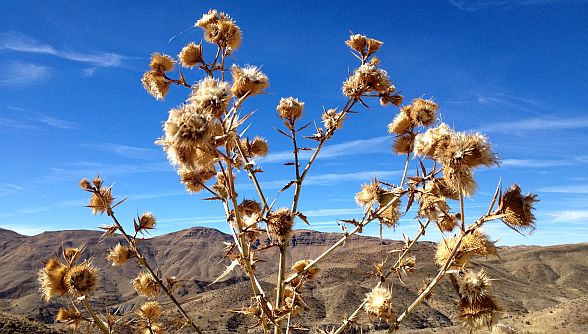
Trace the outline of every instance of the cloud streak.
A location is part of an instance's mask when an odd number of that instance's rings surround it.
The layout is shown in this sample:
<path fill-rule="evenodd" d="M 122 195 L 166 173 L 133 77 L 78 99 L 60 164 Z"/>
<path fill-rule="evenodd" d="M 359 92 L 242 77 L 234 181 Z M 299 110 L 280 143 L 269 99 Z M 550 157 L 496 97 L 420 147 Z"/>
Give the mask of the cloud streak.
<path fill-rule="evenodd" d="M 460 10 L 465 11 L 474 11 L 487 9 L 492 8 L 511 8 L 517 6 L 527 6 L 545 4 L 562 2 L 565 0 L 497 0 L 449 0 L 449 3 Z"/>
<path fill-rule="evenodd" d="M 40 83 L 52 76 L 53 72 L 51 67 L 18 61 L 14 61 L 10 62 L 7 62 L 0 65 L 0 86 L 10 87 L 19 86 L 23 86 Z"/>
<path fill-rule="evenodd" d="M 18 32 L 8 32 L 0 35 L 0 49 L 10 50 L 16 52 L 39 54 L 49 55 L 76 62 L 88 64 L 99 67 L 120 67 L 125 57 L 115 53 L 100 52 L 92 53 L 85 53 L 71 50 L 59 49 L 47 44 L 45 44 L 31 37 Z"/>
<path fill-rule="evenodd" d="M 82 147 L 94 149 L 105 152 L 114 153 L 123 157 L 131 159 L 148 160 L 153 160 L 158 158 L 160 151 L 158 150 L 125 145 L 116 144 L 112 143 L 103 143 L 99 144 L 81 144 Z"/>
<path fill-rule="evenodd" d="M 538 131 L 540 130 L 545 131 L 566 130 L 573 129 L 588 128 L 588 117 L 580 116 L 575 117 L 555 118 L 540 117 L 530 118 L 509 122 L 502 122 L 492 123 L 475 130 L 481 132 L 489 132 L 506 133 L 530 131 Z"/>
<path fill-rule="evenodd" d="M 558 193 L 581 194 L 588 194 L 588 184 L 580 184 L 578 185 L 556 186 L 543 187 L 538 190 L 538 191 L 542 192 L 551 193 Z"/>
<path fill-rule="evenodd" d="M 328 145 L 323 148 L 320 155 L 321 159 L 333 158 L 352 155 L 381 153 L 390 151 L 389 145 L 390 147 L 391 140 L 389 136 L 382 136 L 368 139 L 364 139 L 349 141 L 337 144 Z M 259 159 L 260 163 L 284 163 L 282 162 L 293 160 L 293 154 L 291 150 L 271 153 L 266 157 L 262 159 Z M 301 151 L 299 157 L 304 160 L 308 160 L 311 156 L 313 152 L 311 151 Z"/>

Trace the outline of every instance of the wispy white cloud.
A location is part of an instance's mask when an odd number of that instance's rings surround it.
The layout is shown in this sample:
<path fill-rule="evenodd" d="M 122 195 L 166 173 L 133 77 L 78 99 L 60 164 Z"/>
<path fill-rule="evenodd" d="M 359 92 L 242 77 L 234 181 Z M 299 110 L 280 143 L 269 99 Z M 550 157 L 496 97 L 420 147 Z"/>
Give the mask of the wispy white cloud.
<path fill-rule="evenodd" d="M 570 223 L 581 223 L 588 222 L 588 210 L 562 210 L 560 211 L 556 211 L 548 213 L 546 215 L 553 217 L 552 222 Z"/>
<path fill-rule="evenodd" d="M 349 215 L 353 215 L 362 214 L 362 209 L 357 207 L 352 208 L 327 209 L 307 210 L 303 212 L 306 216 L 311 217 L 325 217 L 334 216 Z"/>
<path fill-rule="evenodd" d="M 157 159 L 159 155 L 160 151 L 154 149 L 137 147 L 133 146 L 123 145 L 111 143 L 100 143 L 98 144 L 81 144 L 82 147 L 84 147 L 106 152 L 114 153 L 121 156 L 131 159 L 150 160 Z"/>
<path fill-rule="evenodd" d="M 583 194 L 588 194 L 588 184 L 580 184 L 576 185 L 569 185 L 553 186 L 543 187 L 538 189 L 538 191 L 542 192 L 553 193 L 560 193 Z"/>
<path fill-rule="evenodd" d="M 18 61 L 13 61 L 0 64 L 0 86 L 11 87 L 19 87 L 43 82 L 52 75 L 52 69 L 48 66 L 40 65 Z"/>
<path fill-rule="evenodd" d="M 474 11 L 486 9 L 491 8 L 509 8 L 517 6 L 527 6 L 545 4 L 561 2 L 570 0 L 449 0 L 450 4 L 462 11 Z"/>
<path fill-rule="evenodd" d="M 38 114 L 36 118 L 39 122 L 51 127 L 62 129 L 76 129 L 77 127 L 77 123 L 61 119 L 56 118 L 41 114 Z"/>
<path fill-rule="evenodd" d="M 511 133 L 516 132 L 546 130 L 561 130 L 587 128 L 588 126 L 588 117 L 582 116 L 575 117 L 557 118 L 537 117 L 524 119 L 515 121 L 491 123 L 484 126 L 475 131 L 486 132 Z"/>
<path fill-rule="evenodd" d="M 391 171 L 386 170 L 382 171 L 371 170 L 373 171 L 361 171 L 349 173 L 334 173 L 318 174 L 307 177 L 303 183 L 307 186 L 324 186 L 342 183 L 352 181 L 359 181 L 366 182 L 375 177 L 381 180 L 385 180 L 388 178 L 401 175 L 402 171 L 399 170 Z M 279 189 L 285 186 L 290 180 L 281 179 L 283 180 L 265 181 L 259 183 L 265 189 Z M 243 187 L 251 190 L 253 186 L 247 183 L 248 184 L 240 184 L 236 187 Z"/>
<path fill-rule="evenodd" d="M 8 32 L 0 35 L 0 49 L 3 49 L 17 52 L 30 53 L 49 55 L 76 62 L 84 63 L 100 67 L 116 67 L 121 66 L 125 57 L 119 54 L 113 53 L 103 52 L 87 53 L 57 48 L 48 44 L 43 43 L 27 35 L 17 32 Z"/>
<path fill-rule="evenodd" d="M 524 159 L 505 159 L 500 162 L 501 167 L 512 168 L 538 168 L 557 167 L 568 166 L 573 165 L 577 163 L 577 161 L 567 160 L 546 160 Z"/>
<path fill-rule="evenodd" d="M 97 163 L 85 161 L 80 161 L 78 162 L 69 164 L 65 167 L 53 167 L 49 169 L 51 173 L 40 178 L 38 182 L 50 183 L 95 176 L 98 172 L 102 176 L 107 176 L 110 178 L 115 175 L 129 175 L 143 173 L 166 172 L 170 172 L 170 165 L 166 162 L 157 162 L 134 164 Z"/>
<path fill-rule="evenodd" d="M 320 151 L 320 159 L 326 159 L 345 156 L 363 154 L 370 154 L 390 151 L 391 138 L 388 136 L 381 136 L 368 139 L 364 139 L 349 141 L 337 144 L 327 145 Z M 262 163 L 281 163 L 293 160 L 293 154 L 291 150 L 271 153 L 266 157 L 258 160 Z M 309 159 L 313 152 L 311 151 L 300 151 L 300 158 L 304 160 Z"/>
<path fill-rule="evenodd" d="M 25 110 L 20 110 L 12 117 L 0 117 L 0 127 L 4 127 L 20 129 L 36 129 L 40 127 L 46 127 L 46 126 L 59 129 L 74 129 L 78 128 L 78 123 L 50 116 L 40 113 L 29 112 Z"/>
<path fill-rule="evenodd" d="M 5 196 L 10 195 L 21 192 L 25 192 L 27 190 L 26 189 L 22 187 L 15 184 L 0 184 L 0 196 Z"/>
<path fill-rule="evenodd" d="M 87 68 L 83 69 L 81 73 L 83 77 L 93 77 L 96 71 L 96 67 L 89 67 L 91 68 Z"/>

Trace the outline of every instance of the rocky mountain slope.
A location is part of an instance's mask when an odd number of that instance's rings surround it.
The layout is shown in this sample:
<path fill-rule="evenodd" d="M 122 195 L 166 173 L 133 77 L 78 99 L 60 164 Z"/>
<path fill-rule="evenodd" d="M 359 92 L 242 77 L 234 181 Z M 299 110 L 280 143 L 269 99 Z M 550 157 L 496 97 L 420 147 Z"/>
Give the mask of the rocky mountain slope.
<path fill-rule="evenodd" d="M 586 306 L 588 291 L 588 243 L 547 247 L 530 246 L 499 249 L 501 257 L 475 260 L 475 267 L 484 268 L 494 279 L 494 291 L 504 310 L 504 322 L 518 329 L 520 333 L 546 333 L 559 332 L 553 328 L 566 328 L 565 333 L 588 333 L 588 311 Z M 69 231 L 47 232 L 34 236 L 23 236 L 11 231 L 0 229 L 0 311 L 51 324 L 58 307 L 67 303 L 63 297 L 47 303 L 40 299 L 36 275 L 43 262 L 64 246 L 87 245 L 86 256 L 92 258 L 95 265 L 101 269 L 100 285 L 92 300 L 98 309 L 132 311 L 145 300 L 135 294 L 131 281 L 139 270 L 137 264 L 129 263 L 122 267 L 113 267 L 104 259 L 108 249 L 123 241 L 118 235 L 99 242 L 100 231 Z M 201 327 L 212 333 L 246 332 L 251 320 L 229 311 L 249 304 L 250 286 L 243 273 L 237 271 L 223 281 L 210 285 L 224 270 L 227 263 L 222 261 L 224 241 L 230 241 L 231 237 L 215 229 L 196 227 L 142 241 L 141 248 L 163 275 L 177 277 L 183 280 L 177 294 Z M 386 240 L 383 246 L 377 238 L 353 237 L 321 263 L 319 276 L 308 284 L 304 293 L 304 300 L 313 307 L 301 315 L 297 322 L 314 327 L 325 328 L 339 324 L 344 316 L 353 312 L 376 281 L 365 273 L 372 271 L 374 262 L 381 261 L 390 251 L 401 247 L 401 242 Z M 444 282 L 427 302 L 408 318 L 400 330 L 407 333 L 434 326 L 441 333 L 459 332 L 454 320 L 457 297 L 449 282 Z M 428 242 L 417 243 L 413 254 L 417 257 L 417 270 L 400 282 L 396 277 L 389 281 L 393 287 L 395 309 L 401 312 L 414 300 L 420 287 L 437 272 L 433 259 L 435 244 Z M 336 234 L 299 230 L 294 234 L 289 259 L 290 264 L 299 259 L 315 257 L 341 237 Z M 259 264 L 259 277 L 266 292 L 272 294 L 276 275 L 271 264 L 277 260 L 275 249 L 268 249 L 262 253 L 262 259 L 268 262 Z M 360 325 L 366 328 L 378 328 L 378 322 L 363 315 Z M 173 320 L 175 313 L 169 310 L 169 319 Z"/>

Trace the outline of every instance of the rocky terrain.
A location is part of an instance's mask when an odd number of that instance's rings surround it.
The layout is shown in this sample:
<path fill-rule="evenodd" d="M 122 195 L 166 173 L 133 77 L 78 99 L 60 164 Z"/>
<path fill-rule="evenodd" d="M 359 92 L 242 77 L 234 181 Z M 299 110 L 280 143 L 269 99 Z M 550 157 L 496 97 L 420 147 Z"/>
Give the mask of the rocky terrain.
<path fill-rule="evenodd" d="M 522 333 L 588 333 L 588 243 L 545 247 L 533 246 L 505 247 L 499 248 L 500 258 L 479 259 L 474 262 L 475 268 L 484 268 L 494 280 L 494 291 L 504 311 L 502 322 Z M 64 246 L 87 245 L 86 254 L 101 271 L 100 285 L 92 300 L 97 308 L 130 313 L 145 300 L 137 296 L 131 284 L 138 271 L 138 266 L 132 262 L 122 267 L 112 267 L 105 259 L 107 250 L 123 240 L 118 235 L 99 242 L 101 233 L 94 231 L 69 231 L 47 232 L 34 236 L 24 236 L 8 230 L 0 229 L 0 311 L 27 319 L 53 325 L 55 312 L 68 301 L 64 298 L 58 298 L 47 303 L 40 298 L 36 276 L 43 262 Z M 220 282 L 210 285 L 224 270 L 227 263 L 222 261 L 224 242 L 231 240 L 230 236 L 213 229 L 197 227 L 141 241 L 141 249 L 164 276 L 176 276 L 184 281 L 176 293 L 198 324 L 209 333 L 246 333 L 253 322 L 241 315 L 229 311 L 248 305 L 251 287 L 241 271 L 236 271 Z M 338 325 L 344 317 L 353 312 L 376 281 L 366 273 L 372 271 L 373 263 L 386 257 L 390 251 L 401 247 L 401 242 L 388 240 L 382 245 L 377 238 L 354 237 L 328 257 L 320 266 L 320 275 L 306 286 L 303 299 L 313 308 L 301 314 L 297 321 L 312 328 L 327 328 Z M 455 323 L 455 311 L 457 296 L 449 283 L 445 281 L 427 301 L 401 325 L 400 333 L 460 333 L 461 329 Z M 395 309 L 401 312 L 414 300 L 420 287 L 437 272 L 432 259 L 436 245 L 428 241 L 416 244 L 413 254 L 417 257 L 417 271 L 399 281 L 396 277 L 389 281 L 393 288 Z M 298 230 L 292 239 L 289 263 L 304 258 L 315 257 L 340 238 L 337 234 Z M 276 275 L 271 264 L 277 257 L 274 248 L 262 252 L 262 259 L 268 262 L 259 264 L 259 277 L 266 292 L 272 294 Z M 375 320 L 362 315 L 358 327 L 379 330 L 383 326 Z M 168 327 L 173 327 L 177 315 L 169 304 L 167 315 Z M 6 331 L 0 333 L 19 333 Z"/>

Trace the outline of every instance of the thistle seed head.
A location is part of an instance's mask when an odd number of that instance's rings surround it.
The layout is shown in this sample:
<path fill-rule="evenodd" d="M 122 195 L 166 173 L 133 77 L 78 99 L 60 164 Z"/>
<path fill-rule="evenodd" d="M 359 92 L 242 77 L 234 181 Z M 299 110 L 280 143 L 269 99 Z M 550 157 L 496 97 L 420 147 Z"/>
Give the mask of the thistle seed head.
<path fill-rule="evenodd" d="M 193 42 L 191 42 L 182 49 L 178 57 L 182 66 L 186 68 L 192 68 L 200 64 L 204 63 L 202 48 L 202 44 L 196 44 Z"/>
<path fill-rule="evenodd" d="M 156 298 L 160 292 L 160 288 L 156 280 L 152 277 L 150 273 L 146 272 L 140 272 L 136 278 L 132 282 L 133 285 L 137 293 L 142 296 L 149 298 Z"/>
<path fill-rule="evenodd" d="M 367 294 L 365 301 L 364 309 L 368 314 L 376 316 L 379 318 L 388 320 L 389 319 L 395 319 L 395 314 L 392 307 L 392 295 L 391 290 L 383 287 L 377 287 Z"/>
<path fill-rule="evenodd" d="M 64 282 L 70 294 L 76 297 L 89 296 L 96 287 L 98 280 L 98 270 L 96 267 L 92 266 L 90 262 L 85 262 L 71 268 L 67 273 L 64 278 Z"/>

